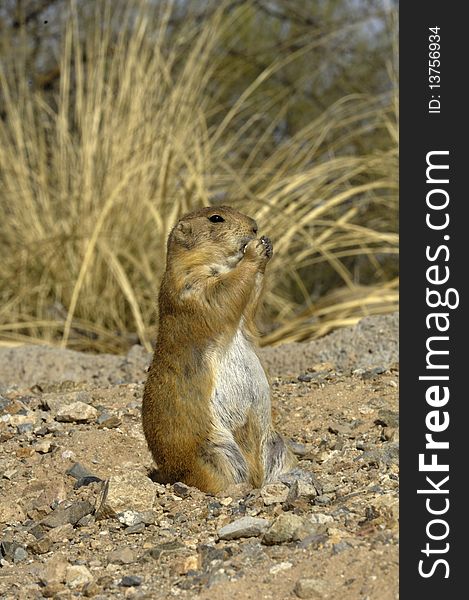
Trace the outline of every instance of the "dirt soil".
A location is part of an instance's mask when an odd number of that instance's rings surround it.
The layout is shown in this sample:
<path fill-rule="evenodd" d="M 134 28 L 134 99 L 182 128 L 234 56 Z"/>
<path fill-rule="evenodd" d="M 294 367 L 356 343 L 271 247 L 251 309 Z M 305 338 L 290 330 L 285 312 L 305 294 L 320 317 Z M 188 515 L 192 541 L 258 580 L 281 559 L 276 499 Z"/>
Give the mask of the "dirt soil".
<path fill-rule="evenodd" d="M 78 598 L 198 598 L 206 600 L 312 598 L 318 600 L 395 600 L 398 596 L 398 315 L 365 318 L 358 326 L 332 334 L 318 341 L 262 350 L 271 378 L 276 429 L 295 442 L 300 470 L 258 491 L 238 485 L 215 497 L 180 484 L 162 486 L 151 479 L 154 467 L 141 430 L 140 407 L 148 355 L 138 346 L 126 356 L 95 356 L 51 348 L 30 346 L 0 350 L 0 599 Z"/>

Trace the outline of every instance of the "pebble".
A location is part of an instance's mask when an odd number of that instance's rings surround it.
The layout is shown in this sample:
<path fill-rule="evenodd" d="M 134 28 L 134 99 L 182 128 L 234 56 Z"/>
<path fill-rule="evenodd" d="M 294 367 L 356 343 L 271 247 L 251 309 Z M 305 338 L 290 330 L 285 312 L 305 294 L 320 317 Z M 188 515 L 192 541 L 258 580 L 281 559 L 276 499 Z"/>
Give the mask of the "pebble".
<path fill-rule="evenodd" d="M 272 483 L 264 486 L 261 490 L 261 496 L 263 500 L 265 507 L 273 504 L 283 503 L 287 498 L 289 492 L 289 488 L 285 484 L 281 483 Z"/>
<path fill-rule="evenodd" d="M 309 516 L 310 521 L 314 523 L 322 524 L 331 523 L 334 521 L 334 518 L 330 515 L 323 513 L 314 513 Z"/>
<path fill-rule="evenodd" d="M 100 478 L 92 475 L 93 476 L 89 476 L 78 479 L 74 485 L 74 489 L 79 489 L 80 487 L 84 487 L 89 485 L 93 483 L 98 483 L 102 481 L 104 481 Z"/>
<path fill-rule="evenodd" d="M 7 560 L 16 564 L 25 560 L 29 556 L 26 550 L 21 544 L 17 543 L 18 542 L 3 540 L 0 545 L 0 554 Z"/>
<path fill-rule="evenodd" d="M 276 518 L 268 530 L 265 532 L 262 540 L 265 545 L 273 545 L 291 541 L 295 538 L 295 532 L 304 526 L 304 520 L 298 515 L 287 513 L 283 513 Z"/>
<path fill-rule="evenodd" d="M 293 565 L 291 562 L 280 562 L 269 569 L 269 573 L 273 575 L 277 574 L 277 573 L 291 569 Z"/>
<path fill-rule="evenodd" d="M 48 584 L 41 588 L 41 595 L 46 598 L 59 598 L 64 597 L 63 594 L 66 590 L 65 586 L 59 582 L 53 582 Z"/>
<path fill-rule="evenodd" d="M 215 547 L 208 544 L 201 544 L 198 548 L 198 552 L 200 559 L 201 568 L 205 570 L 209 568 L 214 561 L 224 561 L 228 559 L 233 553 L 230 547 L 220 548 Z"/>
<path fill-rule="evenodd" d="M 65 582 L 69 587 L 74 588 L 81 587 L 89 583 L 93 580 L 93 576 L 87 567 L 83 565 L 69 565 L 66 569 L 65 578 Z"/>
<path fill-rule="evenodd" d="M 44 535 L 28 545 L 28 549 L 34 554 L 38 555 L 47 553 L 52 548 L 53 543 L 50 537 L 46 535 Z"/>
<path fill-rule="evenodd" d="M 74 460 L 75 458 L 75 453 L 71 450 L 66 450 L 62 452 L 61 456 L 65 459 L 69 459 Z"/>
<path fill-rule="evenodd" d="M 147 476 L 137 471 L 129 471 L 124 474 L 112 476 L 105 482 L 98 497 L 96 505 L 96 514 L 97 518 L 111 516 L 113 517 L 120 513 L 128 511 L 144 511 L 152 509 L 156 498 L 157 488 Z"/>
<path fill-rule="evenodd" d="M 185 546 L 176 540 L 172 540 L 174 541 L 164 542 L 154 547 L 149 550 L 149 554 L 152 558 L 159 559 L 161 555 L 172 553 L 175 553 L 185 548 Z"/>
<path fill-rule="evenodd" d="M 116 515 L 119 522 L 125 526 L 130 527 L 144 522 L 144 517 L 142 516 L 143 512 L 135 511 L 128 510 L 123 512 Z"/>
<path fill-rule="evenodd" d="M 69 475 L 77 480 L 80 480 L 89 477 L 94 477 L 94 474 L 88 470 L 85 466 L 77 462 L 65 472 Z"/>
<path fill-rule="evenodd" d="M 122 420 L 117 416 L 105 411 L 100 414 L 97 419 L 98 429 L 106 428 L 110 429 L 118 427 L 122 424 Z"/>
<path fill-rule="evenodd" d="M 47 534 L 53 542 L 63 542 L 72 539 L 74 536 L 74 529 L 72 523 L 68 523 L 51 529 Z"/>
<path fill-rule="evenodd" d="M 307 599 L 320 600 L 323 598 L 326 591 L 326 586 L 324 582 L 318 579 L 310 578 L 302 578 L 297 581 L 294 588 L 294 592 L 296 596 L 302 599 Z"/>
<path fill-rule="evenodd" d="M 100 586 L 98 586 L 96 582 L 92 581 L 91 581 L 86 584 L 82 587 L 81 593 L 86 597 L 92 597 L 98 595 L 101 590 Z"/>
<path fill-rule="evenodd" d="M 384 426 L 396 428 L 399 427 L 399 414 L 396 412 L 386 408 L 381 408 L 378 412 L 378 417 L 375 421 L 375 423 L 380 424 Z"/>
<path fill-rule="evenodd" d="M 98 414 L 97 410 L 92 406 L 81 401 L 77 401 L 70 404 L 60 407 L 55 415 L 55 419 L 60 422 L 79 422 L 86 423 L 95 420 Z"/>
<path fill-rule="evenodd" d="M 392 465 L 397 465 L 399 462 L 399 444 L 396 442 L 385 442 L 381 448 L 375 448 L 364 452 L 359 459 L 371 465 L 376 465 L 378 466 L 383 465 L 388 467 Z"/>
<path fill-rule="evenodd" d="M 316 497 L 315 500 L 315 504 L 320 505 L 327 505 L 331 503 L 333 499 L 332 495 L 326 494 L 320 494 L 322 495 Z"/>
<path fill-rule="evenodd" d="M 318 495 L 316 488 L 312 484 L 302 480 L 294 481 L 289 490 L 287 498 L 287 503 L 292 503 L 300 498 L 304 498 L 308 500 L 312 500 L 314 498 Z"/>
<path fill-rule="evenodd" d="M 130 564 L 136 562 L 137 557 L 134 551 L 128 547 L 124 547 L 113 551 L 108 554 L 107 559 L 107 563 L 118 564 Z"/>
<path fill-rule="evenodd" d="M 67 524 L 75 525 L 77 522 L 85 516 L 92 513 L 94 509 L 93 505 L 89 502 L 85 500 L 77 501 L 67 508 L 57 508 L 49 515 L 42 520 L 41 524 L 48 528 L 55 528 Z"/>
<path fill-rule="evenodd" d="M 177 482 L 173 484 L 173 490 L 176 495 L 182 498 L 184 498 L 190 495 L 191 489 L 190 487 L 185 484 L 181 482 Z"/>
<path fill-rule="evenodd" d="M 52 557 L 45 562 L 39 573 L 39 579 L 41 583 L 47 586 L 52 584 L 64 582 L 67 569 L 69 563 L 63 559 L 55 557 Z"/>
<path fill-rule="evenodd" d="M 265 519 L 246 516 L 248 517 L 243 517 L 225 526 L 218 530 L 219 539 L 224 540 L 231 540 L 246 537 L 256 537 L 262 534 L 267 528 L 270 522 Z"/>
<path fill-rule="evenodd" d="M 296 467 L 290 471 L 283 474 L 279 477 L 280 481 L 290 487 L 297 481 L 301 481 L 307 483 L 314 486 L 318 494 L 322 494 L 322 487 L 316 476 L 312 473 L 304 470 L 298 467 Z"/>
<path fill-rule="evenodd" d="M 334 554 L 338 554 L 350 548 L 351 546 L 350 544 L 345 541 L 341 541 L 332 545 L 332 553 Z"/>
<path fill-rule="evenodd" d="M 17 426 L 17 430 L 18 434 L 23 434 L 32 432 L 34 425 L 34 424 L 30 422 L 26 422 L 18 425 Z"/>
<path fill-rule="evenodd" d="M 143 578 L 139 576 L 131 575 L 129 576 L 124 576 L 119 583 L 119 586 L 126 587 L 136 587 L 141 585 L 143 581 Z"/>
<path fill-rule="evenodd" d="M 56 445 L 50 440 L 43 440 L 38 442 L 33 446 L 33 447 L 35 451 L 41 454 L 45 454 L 50 453 L 52 449 L 56 447 Z"/>
<path fill-rule="evenodd" d="M 124 532 L 124 535 L 138 534 L 143 532 L 145 529 L 145 524 L 143 522 L 127 527 Z"/>
<path fill-rule="evenodd" d="M 11 480 L 18 471 L 14 468 L 10 469 L 9 469 L 3 472 L 2 477 L 3 478 L 9 480 Z"/>

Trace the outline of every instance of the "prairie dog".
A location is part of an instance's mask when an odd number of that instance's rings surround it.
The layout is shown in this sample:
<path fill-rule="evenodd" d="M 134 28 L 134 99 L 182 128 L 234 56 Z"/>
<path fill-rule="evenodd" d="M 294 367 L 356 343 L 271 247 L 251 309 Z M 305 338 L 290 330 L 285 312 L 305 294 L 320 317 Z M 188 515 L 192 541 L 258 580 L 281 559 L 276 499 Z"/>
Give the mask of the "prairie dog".
<path fill-rule="evenodd" d="M 170 232 L 167 247 L 167 262 L 159 293 L 159 325 L 156 345 L 143 395 L 142 420 L 146 440 L 164 482 L 180 481 L 206 492 L 216 493 L 235 483 L 247 482 L 255 488 L 275 479 L 282 473 L 294 467 L 296 459 L 282 437 L 273 429 L 269 383 L 253 345 L 256 334 L 254 318 L 262 291 L 265 268 L 272 255 L 272 244 L 267 237 L 257 238 L 258 227 L 254 220 L 227 206 L 203 208 L 185 215 Z"/>

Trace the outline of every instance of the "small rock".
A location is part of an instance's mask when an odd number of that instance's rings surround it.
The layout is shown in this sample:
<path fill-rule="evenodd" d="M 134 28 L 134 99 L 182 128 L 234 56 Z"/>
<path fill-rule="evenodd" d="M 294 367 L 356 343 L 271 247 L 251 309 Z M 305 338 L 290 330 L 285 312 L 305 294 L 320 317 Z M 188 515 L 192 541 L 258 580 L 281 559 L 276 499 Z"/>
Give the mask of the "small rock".
<path fill-rule="evenodd" d="M 368 464 L 378 466 L 383 465 L 387 467 L 399 464 L 399 444 L 395 442 L 385 442 L 381 448 L 376 448 L 365 451 L 359 459 L 362 460 Z"/>
<path fill-rule="evenodd" d="M 24 521 L 26 516 L 22 508 L 18 504 L 14 503 L 8 504 L 0 502 L 0 523 L 4 523 L 11 524 Z"/>
<path fill-rule="evenodd" d="M 332 516 L 324 513 L 314 513 L 308 516 L 311 522 L 321 524 L 332 523 L 334 520 Z"/>
<path fill-rule="evenodd" d="M 33 554 L 39 555 L 47 553 L 52 548 L 53 543 L 50 537 L 46 535 L 44 535 L 27 546 Z"/>
<path fill-rule="evenodd" d="M 124 535 L 138 534 L 143 532 L 145 529 L 145 523 L 141 522 L 134 525 L 127 527 L 124 532 Z"/>
<path fill-rule="evenodd" d="M 54 528 L 68 524 L 75 525 L 80 519 L 94 511 L 94 507 L 88 501 L 84 500 L 82 501 L 77 501 L 67 508 L 57 508 L 49 515 L 41 521 L 41 524 L 48 528 Z"/>
<path fill-rule="evenodd" d="M 74 529 L 72 523 L 66 523 L 65 525 L 59 526 L 55 528 L 50 529 L 47 535 L 49 536 L 53 543 L 59 542 L 63 542 L 72 539 L 74 536 Z"/>
<path fill-rule="evenodd" d="M 293 565 L 291 562 L 280 562 L 269 569 L 269 573 L 273 575 L 277 574 L 277 573 L 291 569 Z"/>
<path fill-rule="evenodd" d="M 83 565 L 69 565 L 66 569 L 65 578 L 65 582 L 68 586 L 72 588 L 76 588 L 81 587 L 89 583 L 93 580 L 93 576 L 87 567 Z"/>
<path fill-rule="evenodd" d="M 41 454 L 46 454 L 50 452 L 56 445 L 50 440 L 43 440 L 38 442 L 33 446 L 33 447 L 35 451 Z"/>
<path fill-rule="evenodd" d="M 283 513 L 276 518 L 268 530 L 264 534 L 262 542 L 267 545 L 273 545 L 291 541 L 294 539 L 296 531 L 304 526 L 304 522 L 302 518 L 297 515 L 288 513 Z"/>
<path fill-rule="evenodd" d="M 343 551 L 348 549 L 352 546 L 350 544 L 343 540 L 332 545 L 332 553 L 334 554 L 338 554 Z"/>
<path fill-rule="evenodd" d="M 185 484 L 181 482 L 175 482 L 173 486 L 173 490 L 176 495 L 182 498 L 184 498 L 190 495 L 191 489 L 190 487 Z"/>
<path fill-rule="evenodd" d="M 17 425 L 17 433 L 21 435 L 22 434 L 24 434 L 32 432 L 34 425 L 34 424 L 30 422 L 27 422 Z"/>
<path fill-rule="evenodd" d="M 96 419 L 98 412 L 92 405 L 79 401 L 77 401 L 70 404 L 60 407 L 55 415 L 55 419 L 60 422 L 84 422 L 82 423 L 90 422 Z"/>
<path fill-rule="evenodd" d="M 55 556 L 46 561 L 39 574 L 39 579 L 41 583 L 47 586 L 52 584 L 59 583 L 63 583 L 65 579 L 66 572 L 69 565 L 67 561 L 66 561 Z"/>
<path fill-rule="evenodd" d="M 98 518 L 110 516 L 114 517 L 119 513 L 129 511 L 145 511 L 153 508 L 157 492 L 157 488 L 147 476 L 137 471 L 129 471 L 122 475 L 111 476 L 103 485 L 102 489 L 98 497 L 96 505 L 96 517 Z"/>
<path fill-rule="evenodd" d="M 173 573 L 179 575 L 187 575 L 191 571 L 197 571 L 199 567 L 198 564 L 198 555 L 191 555 L 182 558 L 174 564 L 173 569 Z"/>
<path fill-rule="evenodd" d="M 59 582 L 52 582 L 42 587 L 40 591 L 43 597 L 48 598 L 61 597 L 58 595 L 66 589 L 63 584 Z"/>
<path fill-rule="evenodd" d="M 17 469 L 13 468 L 12 469 L 8 469 L 3 472 L 2 477 L 3 478 L 8 480 L 12 480 L 16 473 L 18 472 Z"/>
<path fill-rule="evenodd" d="M 352 425 L 348 423 L 334 423 L 329 426 L 328 431 L 336 435 L 341 435 L 347 437 L 354 438 L 355 436 Z"/>
<path fill-rule="evenodd" d="M 152 558 L 159 559 L 161 555 L 176 553 L 180 550 L 184 549 L 186 547 L 177 540 L 171 541 L 162 543 L 149 550 L 149 554 Z"/>
<path fill-rule="evenodd" d="M 81 464 L 77 462 L 70 467 L 65 473 L 78 480 L 88 477 L 94 476 L 86 467 Z"/>
<path fill-rule="evenodd" d="M 84 487 L 89 485 L 93 483 L 98 483 L 104 480 L 96 476 L 87 476 L 76 481 L 74 485 L 74 489 L 79 489 L 80 487 Z"/>
<path fill-rule="evenodd" d="M 131 575 L 129 576 L 124 576 L 119 583 L 119 586 L 126 587 L 136 587 L 141 585 L 143 581 L 143 578 L 139 576 Z"/>
<path fill-rule="evenodd" d="M 133 511 L 129 510 L 123 512 L 116 515 L 119 522 L 125 526 L 130 527 L 142 523 L 143 521 L 142 513 L 138 511 Z"/>
<path fill-rule="evenodd" d="M 332 495 L 326 494 L 320 494 L 322 495 L 316 497 L 315 500 L 315 504 L 320 505 L 327 505 L 331 503 L 333 499 Z"/>
<path fill-rule="evenodd" d="M 207 544 L 202 544 L 198 546 L 199 560 L 202 569 L 206 570 L 210 568 L 212 561 L 224 561 L 228 559 L 233 553 L 231 548 L 227 547 L 223 548 L 218 548 L 214 546 Z"/>
<path fill-rule="evenodd" d="M 377 376 L 386 372 L 386 368 L 379 366 L 381 367 L 377 367 L 370 369 L 366 370 L 362 373 L 361 374 L 361 378 L 364 380 L 368 380 L 376 378 Z"/>
<path fill-rule="evenodd" d="M 281 483 L 272 483 L 264 486 L 261 490 L 261 496 L 265 505 L 268 506 L 273 504 L 282 503 L 286 500 L 289 492 L 289 488 L 285 484 Z"/>
<path fill-rule="evenodd" d="M 113 551 L 108 554 L 107 558 L 107 562 L 114 564 L 130 564 L 136 562 L 137 558 L 136 554 L 131 549 L 127 547 L 123 547 Z"/>
<path fill-rule="evenodd" d="M 381 408 L 378 412 L 378 417 L 375 421 L 375 423 L 386 427 L 390 427 L 395 428 L 399 427 L 399 413 L 385 408 Z"/>
<path fill-rule="evenodd" d="M 384 427 L 382 431 L 382 438 L 384 441 L 399 442 L 399 430 L 398 428 L 388 427 Z"/>
<path fill-rule="evenodd" d="M 318 372 L 300 374 L 297 379 L 301 382 L 321 381 L 328 378 L 330 376 L 330 372 L 327 370 L 320 370 L 322 371 L 316 371 Z"/>
<path fill-rule="evenodd" d="M 144 523 L 146 525 L 151 525 L 156 523 L 156 520 L 157 514 L 155 510 L 146 510 L 142 511 L 138 511 L 139 519 L 140 517 L 140 522 Z"/>
<path fill-rule="evenodd" d="M 9 541 L 3 540 L 0 545 L 0 552 L 3 557 L 7 560 L 16 564 L 23 561 L 28 557 L 28 553 L 22 545 L 13 541 Z"/>
<path fill-rule="evenodd" d="M 290 487 L 294 484 L 295 481 L 301 481 L 307 483 L 314 486 L 318 494 L 322 494 L 322 487 L 316 476 L 312 473 L 304 470 L 298 467 L 296 467 L 290 471 L 283 474 L 279 477 L 280 481 Z"/>
<path fill-rule="evenodd" d="M 97 421 L 98 427 L 99 429 L 106 428 L 110 429 L 118 427 L 122 424 L 122 420 L 116 415 L 113 415 L 107 412 L 103 412 L 98 416 Z"/>
<path fill-rule="evenodd" d="M 15 452 L 16 457 L 20 459 L 27 458 L 31 457 L 34 453 L 34 449 L 32 447 L 28 446 L 26 447 L 22 447 L 18 448 Z"/>
<path fill-rule="evenodd" d="M 61 456 L 65 459 L 69 459 L 74 460 L 76 457 L 75 453 L 71 450 L 66 450 L 62 452 Z"/>
<path fill-rule="evenodd" d="M 218 535 L 221 540 L 228 540 L 237 539 L 245 537 L 256 537 L 263 533 L 268 527 L 269 523 L 266 519 L 251 517 L 243 517 L 225 526 L 218 530 Z"/>
<path fill-rule="evenodd" d="M 310 501 L 318 495 L 316 488 L 312 484 L 302 480 L 296 480 L 292 484 L 288 493 L 287 499 L 287 503 L 292 503 L 300 498 L 304 498 Z"/>
<path fill-rule="evenodd" d="M 320 534 L 313 534 L 307 536 L 298 543 L 298 548 L 304 549 L 309 547 L 313 549 L 317 549 L 325 545 L 328 540 L 328 536 L 325 532 Z"/>
<path fill-rule="evenodd" d="M 77 527 L 87 527 L 91 525 L 95 522 L 95 519 L 93 515 L 89 514 L 81 518 L 76 524 Z"/>
<path fill-rule="evenodd" d="M 295 585 L 294 590 L 296 596 L 302 599 L 308 599 L 321 600 L 324 596 L 327 591 L 327 587 L 324 582 L 318 579 L 308 578 L 302 578 L 297 581 Z"/>
<path fill-rule="evenodd" d="M 91 581 L 86 584 L 82 587 L 81 593 L 86 597 L 92 597 L 98 594 L 101 590 L 100 586 L 95 582 Z"/>

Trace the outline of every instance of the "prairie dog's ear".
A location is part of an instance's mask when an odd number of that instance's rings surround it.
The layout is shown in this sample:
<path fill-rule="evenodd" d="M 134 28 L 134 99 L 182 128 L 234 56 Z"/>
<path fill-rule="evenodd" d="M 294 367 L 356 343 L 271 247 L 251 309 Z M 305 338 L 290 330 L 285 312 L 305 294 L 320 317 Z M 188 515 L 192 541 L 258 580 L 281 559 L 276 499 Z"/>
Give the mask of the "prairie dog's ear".
<path fill-rule="evenodd" d="M 185 247 L 189 248 L 192 244 L 190 237 L 192 233 L 192 228 L 191 224 L 186 221 L 179 221 L 173 229 L 170 237 L 170 241 L 172 240 L 176 243 Z"/>

